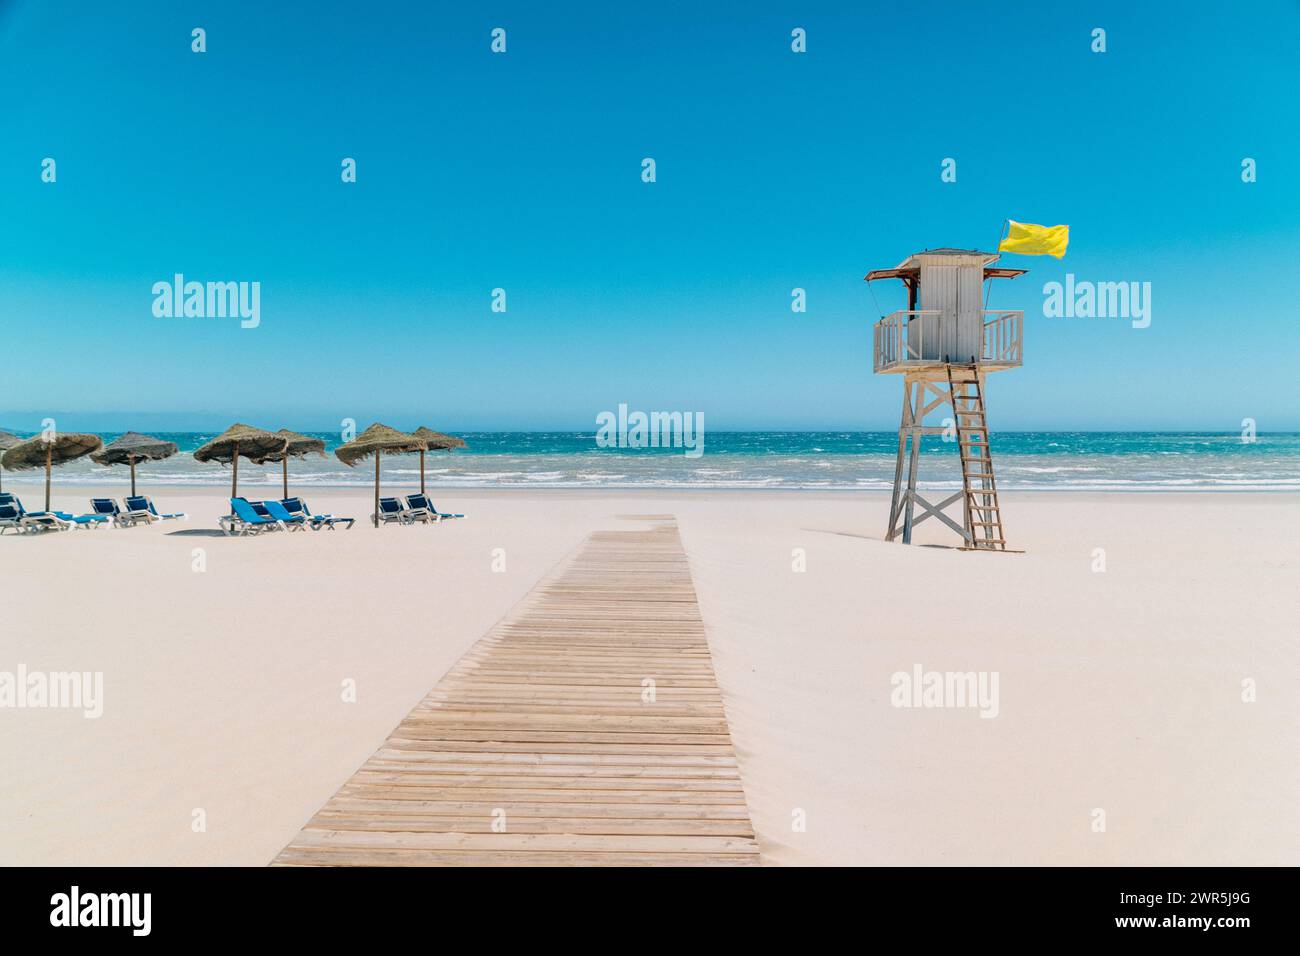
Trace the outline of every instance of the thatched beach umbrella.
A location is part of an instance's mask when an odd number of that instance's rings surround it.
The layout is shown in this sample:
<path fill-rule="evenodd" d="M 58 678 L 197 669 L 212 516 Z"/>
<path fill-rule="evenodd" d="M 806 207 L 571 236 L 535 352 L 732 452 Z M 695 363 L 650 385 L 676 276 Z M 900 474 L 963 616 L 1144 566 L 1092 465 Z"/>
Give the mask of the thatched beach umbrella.
<path fill-rule="evenodd" d="M 0 456 L 5 451 L 17 444 L 24 440 L 17 436 L 5 431 L 0 431 Z M 0 478 L 2 478 L 2 467 L 0 467 Z M 0 490 L 2 490 L 2 481 L 0 481 Z"/>
<path fill-rule="evenodd" d="M 129 464 L 131 479 L 131 495 L 136 496 L 136 463 L 140 461 L 155 461 L 167 459 L 178 452 L 176 443 L 133 432 L 128 432 L 112 442 L 99 451 L 91 455 L 93 461 L 102 465 Z"/>
<path fill-rule="evenodd" d="M 0 467 L 12 470 L 21 470 L 45 467 L 45 511 L 51 510 L 51 467 L 71 461 L 97 451 L 104 446 L 102 440 L 97 435 L 57 432 L 47 436 L 43 433 L 13 445 L 0 458 Z"/>
<path fill-rule="evenodd" d="M 414 437 L 425 441 L 428 450 L 447 450 L 468 447 L 463 439 L 431 430 L 426 427 L 422 426 L 411 433 Z M 423 495 L 426 491 L 425 482 L 425 455 L 422 451 L 420 458 L 420 491 Z"/>
<path fill-rule="evenodd" d="M 380 461 L 382 452 L 397 453 L 425 452 L 427 446 L 423 440 L 413 435 L 401 432 L 379 423 L 374 423 L 352 441 L 336 449 L 335 454 L 342 462 L 351 467 L 373 453 L 375 461 L 375 497 L 374 526 L 379 527 Z"/>
<path fill-rule="evenodd" d="M 285 429 L 281 429 L 277 434 L 285 438 L 288 443 L 282 452 L 276 452 L 259 459 L 258 463 L 281 461 L 283 465 L 283 498 L 288 498 L 288 461 L 290 457 L 302 458 L 311 453 L 325 454 L 325 442 L 321 439 L 315 438 Z"/>
<path fill-rule="evenodd" d="M 288 443 L 284 436 L 237 422 L 216 438 L 202 446 L 193 453 L 195 460 L 202 462 L 230 463 L 232 467 L 231 498 L 237 497 L 238 458 L 242 456 L 257 464 L 269 456 L 283 451 Z"/>

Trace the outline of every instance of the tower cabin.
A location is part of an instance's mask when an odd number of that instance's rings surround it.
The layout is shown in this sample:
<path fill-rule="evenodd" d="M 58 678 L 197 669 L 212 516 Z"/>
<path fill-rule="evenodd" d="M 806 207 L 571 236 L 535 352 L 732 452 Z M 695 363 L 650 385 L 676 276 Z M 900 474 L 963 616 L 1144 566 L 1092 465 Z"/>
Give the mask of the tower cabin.
<path fill-rule="evenodd" d="M 900 279 L 907 290 L 908 307 L 881 318 L 873 328 L 874 372 L 904 375 L 904 399 L 887 539 L 910 544 L 914 527 L 932 516 L 961 535 L 967 550 L 1006 550 L 989 441 L 984 392 L 986 374 L 1021 366 L 1023 311 L 991 311 L 984 309 L 983 282 L 996 278 L 1015 278 L 1026 270 L 995 267 L 999 255 L 975 250 L 943 248 L 913 254 L 893 269 L 873 270 L 865 280 Z M 938 502 L 929 502 L 917 489 L 920 445 L 925 435 L 945 435 L 956 442 L 961 462 L 962 490 Z M 924 423 L 931 413 L 943 414 L 949 406 L 953 414 L 950 429 Z M 944 510 L 961 500 L 964 517 L 960 525 Z"/>
<path fill-rule="evenodd" d="M 945 366 L 950 363 L 977 366 L 981 372 L 999 371 L 1020 366 L 1023 311 L 985 311 L 983 285 L 986 279 L 1018 277 L 1026 270 L 994 267 L 998 254 L 947 248 L 913 254 L 893 269 L 874 270 L 865 277 L 867 282 L 897 277 L 907 289 L 908 307 L 881 318 L 874 330 L 874 372 L 881 373 L 927 374 L 932 378 L 946 378 Z"/>

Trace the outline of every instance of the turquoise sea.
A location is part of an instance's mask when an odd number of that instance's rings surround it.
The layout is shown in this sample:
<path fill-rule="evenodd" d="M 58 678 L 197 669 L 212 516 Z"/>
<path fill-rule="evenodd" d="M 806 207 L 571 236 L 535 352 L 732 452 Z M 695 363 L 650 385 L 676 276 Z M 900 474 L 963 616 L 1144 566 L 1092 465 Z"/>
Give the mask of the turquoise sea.
<path fill-rule="evenodd" d="M 882 490 L 892 486 L 897 433 L 838 432 L 707 432 L 701 457 L 687 458 L 683 449 L 618 449 L 598 447 L 592 432 L 462 432 L 469 450 L 429 453 L 426 461 L 428 481 L 434 487 L 686 488 Z M 1300 490 L 1300 433 L 1261 434 L 1249 444 L 1238 433 L 1092 432 L 994 432 L 991 441 L 1001 488 L 1014 489 L 1089 491 L 1177 490 Z M 189 454 L 216 433 L 159 433 L 179 445 L 181 453 L 166 461 L 140 465 L 139 478 L 147 483 L 218 486 L 229 482 L 228 467 L 196 463 Z M 295 486 L 368 486 L 374 474 L 367 465 L 349 469 L 330 454 L 290 462 L 290 475 Z M 955 446 L 936 437 L 922 445 L 924 488 L 955 487 L 958 477 Z M 126 468 L 104 468 L 85 459 L 60 467 L 57 480 L 120 486 L 126 478 Z M 419 481 L 416 456 L 388 456 L 383 461 L 384 481 Z M 240 485 L 276 484 L 281 479 L 279 465 L 256 466 L 241 461 Z M 41 472 L 4 472 L 4 484 L 43 481 Z M 342 442 L 336 433 L 312 433 L 325 440 L 330 451 Z M 102 433 L 106 443 L 117 433 Z"/>

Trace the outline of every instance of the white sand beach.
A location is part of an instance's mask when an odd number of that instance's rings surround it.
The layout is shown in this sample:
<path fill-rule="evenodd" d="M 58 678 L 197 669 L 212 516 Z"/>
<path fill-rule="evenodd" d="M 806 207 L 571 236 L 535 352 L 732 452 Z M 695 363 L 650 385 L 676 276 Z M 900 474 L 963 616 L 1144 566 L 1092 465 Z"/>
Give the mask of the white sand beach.
<path fill-rule="evenodd" d="M 439 525 L 228 538 L 215 531 L 225 501 L 219 489 L 146 488 L 162 508 L 189 511 L 190 521 L 141 528 L 0 538 L 0 572 L 10 598 L 0 615 L 0 671 L 103 671 L 103 716 L 48 709 L 0 710 L 0 864 L 262 865 L 269 862 L 454 662 L 589 534 L 630 514 L 675 514 L 688 555 L 764 864 L 1285 864 L 1300 857 L 1300 699 L 1292 692 L 1300 667 L 1295 628 L 1300 566 L 1300 498 L 1282 494 L 1003 494 L 1008 540 L 1025 554 L 990 554 L 883 543 L 887 497 L 852 493 L 475 491 L 438 493 L 436 505 L 469 517 Z M 984 720 L 975 709 L 908 709 L 891 705 L 891 675 L 913 669 L 997 673 L 998 715 Z M 312 508 L 365 519 L 371 499 L 363 488 L 312 492 Z M 54 507 L 82 510 L 95 490 L 56 485 Z M 932 521 L 918 529 L 919 542 L 953 543 Z M 1255 681 L 1257 700 L 1243 703 L 1243 680 Z M 356 703 L 342 700 L 343 682 L 355 681 Z M 1105 572 L 1094 571 L 1096 548 L 1105 549 Z M 18 486 L 32 507 L 35 487 Z"/>

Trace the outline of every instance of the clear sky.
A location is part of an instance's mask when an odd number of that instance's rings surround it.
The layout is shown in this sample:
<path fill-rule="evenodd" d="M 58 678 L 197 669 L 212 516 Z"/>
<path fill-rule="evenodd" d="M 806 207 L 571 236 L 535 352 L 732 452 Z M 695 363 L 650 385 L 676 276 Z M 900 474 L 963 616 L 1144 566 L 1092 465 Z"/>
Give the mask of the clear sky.
<path fill-rule="evenodd" d="M 1004 218 L 1072 226 L 1067 258 L 1004 256 L 1031 273 L 993 287 L 991 307 L 1026 310 L 1025 367 L 991 379 L 991 423 L 1006 429 L 1235 429 L 1250 416 L 1262 431 L 1300 428 L 1291 354 L 1296 352 L 1300 247 L 1300 4 L 1071 3 L 495 4 L 58 3 L 0 0 L 0 425 L 31 428 L 52 413 L 62 428 L 211 427 L 242 419 L 273 427 L 334 428 L 342 418 L 454 429 L 592 428 L 601 409 L 702 410 L 711 429 L 897 428 L 900 381 L 871 373 L 871 323 L 904 302 L 897 283 L 877 283 L 878 308 L 861 276 L 929 246 L 992 247 Z M 1045 319 L 1042 286 L 1070 271 L 1081 280 L 1151 282 L 1152 326 L 1138 331 L 1121 319 Z M 248 331 L 231 319 L 155 318 L 151 285 L 180 272 L 190 279 L 261 282 L 261 327 Z M 791 288 L 807 289 L 808 312 L 791 313 Z M 507 53 L 489 51 L 492 28 L 507 29 Z M 340 182 L 342 158 L 356 158 L 358 182 Z M 791 52 L 792 28 L 807 29 L 807 54 Z M 207 53 L 191 53 L 192 28 L 207 29 Z M 1242 158 L 1257 160 L 1258 182 L 1242 183 Z M 656 159 L 657 183 L 641 182 L 642 158 Z M 508 312 L 490 311 L 494 287 L 506 289 Z M 1107 30 L 1105 54 L 1091 52 L 1093 27 Z M 43 158 L 57 160 L 57 182 L 41 182 Z M 940 181 L 944 158 L 957 160 L 957 182 Z"/>

